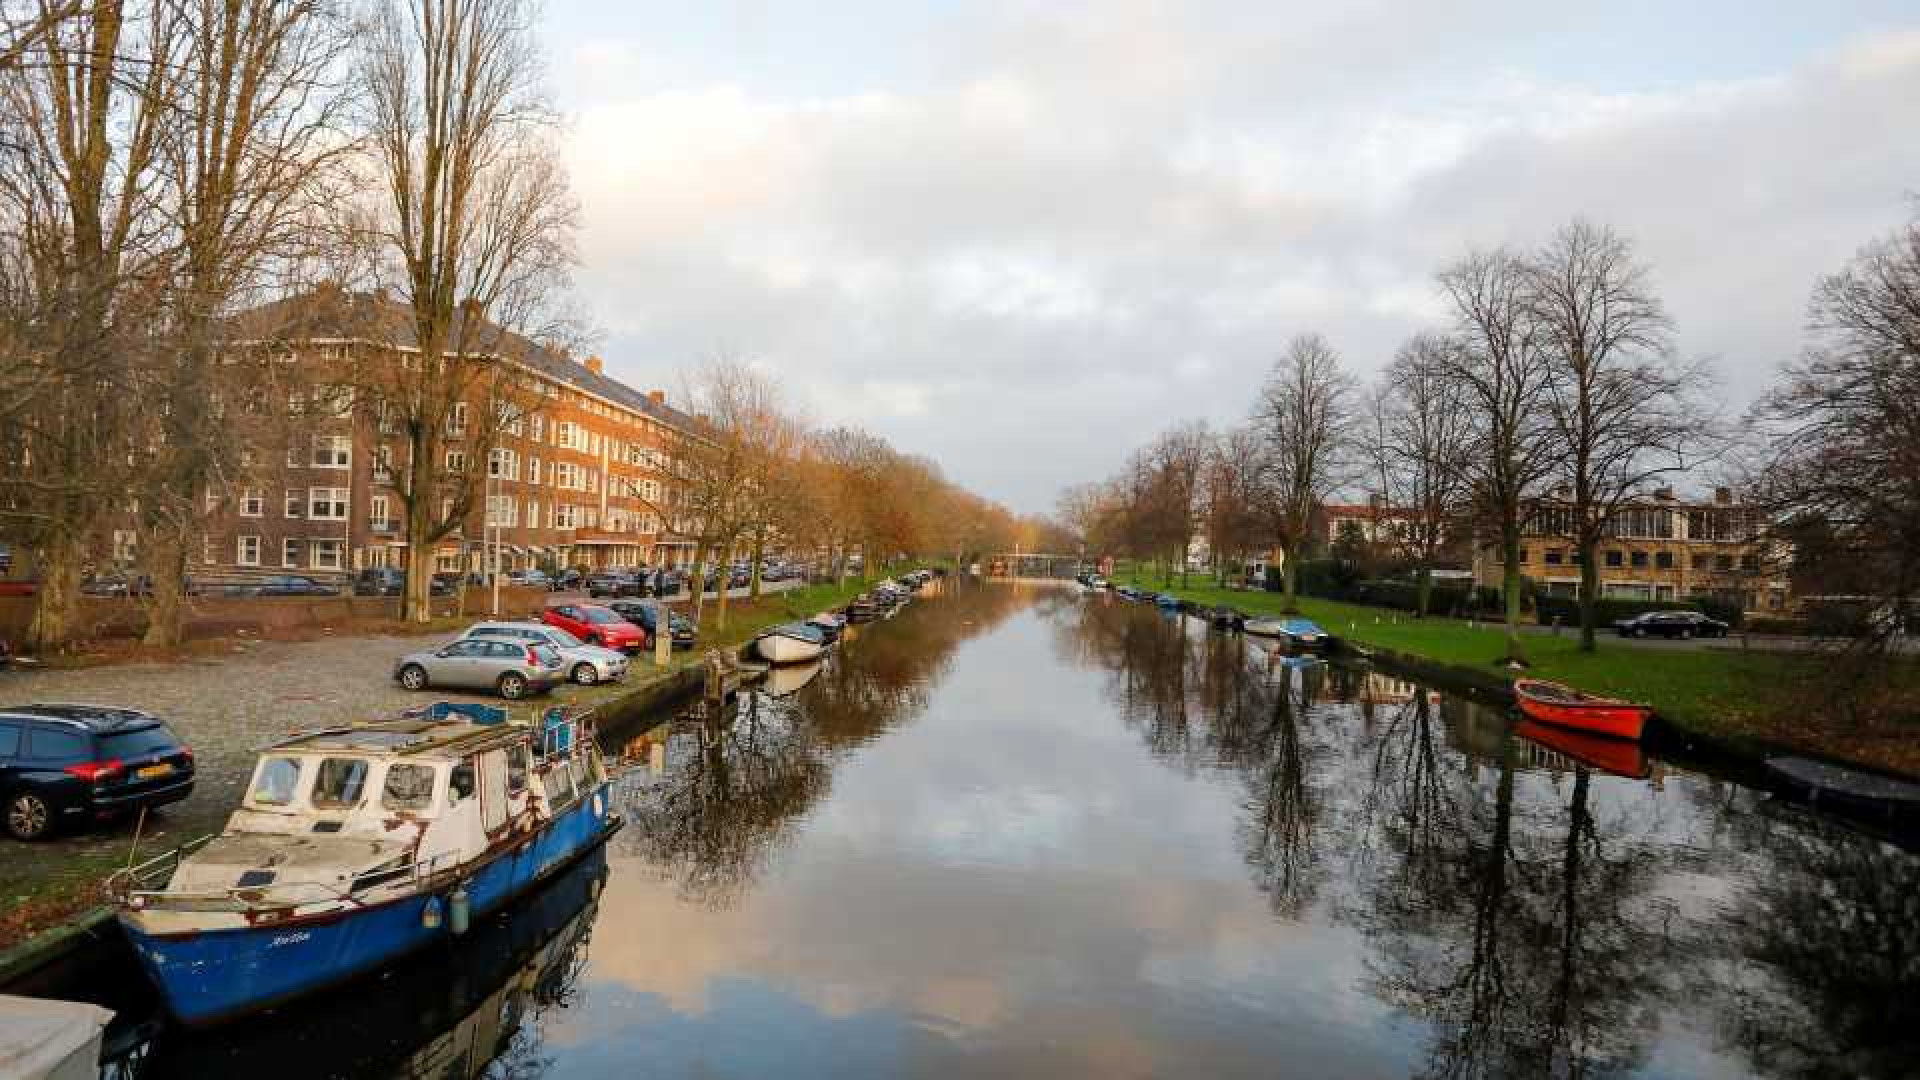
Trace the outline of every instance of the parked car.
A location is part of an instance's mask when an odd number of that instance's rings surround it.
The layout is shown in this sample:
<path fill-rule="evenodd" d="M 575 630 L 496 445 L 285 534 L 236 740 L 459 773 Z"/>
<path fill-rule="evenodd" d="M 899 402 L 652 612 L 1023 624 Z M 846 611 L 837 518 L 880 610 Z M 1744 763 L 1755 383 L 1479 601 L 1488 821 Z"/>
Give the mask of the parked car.
<path fill-rule="evenodd" d="M 604 571 L 586 577 L 586 589 L 590 597 L 638 597 L 646 594 L 644 581 L 638 574 L 628 571 Z"/>
<path fill-rule="evenodd" d="M 352 583 L 352 594 L 362 596 L 401 596 L 405 588 L 406 572 L 396 568 L 366 568 L 358 572 Z M 434 575 L 430 585 L 430 593 L 435 596 L 449 595 L 453 592 L 451 582 L 440 575 Z"/>
<path fill-rule="evenodd" d="M 553 580 L 552 587 L 555 591 L 570 591 L 580 588 L 584 579 L 582 572 L 577 569 L 570 568 L 560 572 Z"/>
<path fill-rule="evenodd" d="M 293 575 L 278 575 L 263 579 L 253 590 L 255 596 L 336 596 L 340 594 L 339 589 L 308 577 Z"/>
<path fill-rule="evenodd" d="M 21 841 L 36 841 L 69 822 L 107 819 L 145 808 L 155 808 L 184 799 L 194 790 L 195 756 L 158 717 L 138 710 L 96 705 L 42 704 L 0 709 L 0 801 L 7 833 Z"/>
<path fill-rule="evenodd" d="M 1695 611 L 1676 610 L 1672 611 L 1652 611 L 1616 621 L 1613 625 L 1618 635 L 1627 637 L 1658 636 L 1670 638 L 1725 637 L 1729 631 L 1729 624 Z"/>
<path fill-rule="evenodd" d="M 560 653 L 550 645 L 473 638 L 456 640 L 435 650 L 410 653 L 396 662 L 393 678 L 405 689 L 418 691 L 432 686 L 490 690 L 511 701 L 552 689 L 566 680 L 567 674 Z"/>
<path fill-rule="evenodd" d="M 648 635 L 606 606 L 568 603 L 548 607 L 542 614 L 542 621 L 565 630 L 583 642 L 631 653 L 643 651 L 649 643 Z"/>
<path fill-rule="evenodd" d="M 568 678 L 574 683 L 588 685 L 622 679 L 628 672 L 630 663 L 626 654 L 599 646 L 588 645 L 561 628 L 540 622 L 489 621 L 479 623 L 467 629 L 462 637 L 549 645 L 559 652 Z"/>
<path fill-rule="evenodd" d="M 537 569 L 508 572 L 507 579 L 510 584 L 538 588 L 549 588 L 552 583 L 551 579 L 544 571 Z"/>
<path fill-rule="evenodd" d="M 651 586 L 654 596 L 669 597 L 678 595 L 686 586 L 687 574 L 679 569 L 663 568 L 655 572 L 651 580 Z"/>
<path fill-rule="evenodd" d="M 650 644 L 658 632 L 657 621 L 658 605 L 629 600 L 610 602 L 609 607 L 628 621 L 646 631 Z M 696 641 L 696 633 L 693 623 L 683 614 L 674 611 L 668 616 L 672 647 L 676 649 L 692 648 Z"/>

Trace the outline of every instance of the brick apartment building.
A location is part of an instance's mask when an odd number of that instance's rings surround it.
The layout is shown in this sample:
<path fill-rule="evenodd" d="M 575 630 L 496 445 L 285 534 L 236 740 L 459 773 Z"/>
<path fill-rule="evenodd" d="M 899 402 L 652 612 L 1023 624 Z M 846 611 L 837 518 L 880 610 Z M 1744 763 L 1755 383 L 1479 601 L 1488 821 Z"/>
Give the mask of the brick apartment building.
<path fill-rule="evenodd" d="M 1763 521 L 1757 509 L 1737 502 L 1728 489 L 1721 488 L 1707 501 L 1683 501 L 1669 490 L 1622 510 L 1599 551 L 1601 596 L 1670 601 L 1704 594 L 1740 604 L 1744 610 L 1780 612 L 1789 605 L 1790 585 L 1779 560 L 1760 536 Z M 1543 503 L 1533 509 L 1519 554 L 1522 572 L 1548 594 L 1576 595 L 1581 567 L 1572 537 L 1573 510 L 1568 506 Z M 1480 584 L 1499 585 L 1504 567 L 1497 546 L 1480 548 L 1475 555 L 1474 576 Z"/>
<path fill-rule="evenodd" d="M 246 313 L 237 322 L 229 362 L 262 362 L 281 375 L 295 421 L 263 435 L 244 478 L 208 495 L 208 527 L 198 573 L 211 579 L 287 572 L 334 579 L 365 567 L 404 567 L 406 546 L 400 485 L 407 475 L 407 443 L 394 426 L 332 379 L 355 364 L 418 362 L 408 321 L 399 305 L 363 294 L 324 289 Z M 668 405 L 662 392 L 643 393 L 605 375 L 598 355 L 576 360 L 496 327 L 488 327 L 485 363 L 501 363 L 535 406 L 498 429 L 485 469 L 485 490 L 460 529 L 436 544 L 437 570 L 478 573 L 486 568 L 488 545 L 498 543 L 499 567 L 681 565 L 691 560 L 694 544 L 665 519 L 679 502 L 669 453 L 677 438 L 695 430 L 696 420 Z M 455 409 L 446 431 L 444 468 L 456 473 L 469 464 L 464 455 L 482 452 L 477 418 L 491 403 L 474 399 Z"/>

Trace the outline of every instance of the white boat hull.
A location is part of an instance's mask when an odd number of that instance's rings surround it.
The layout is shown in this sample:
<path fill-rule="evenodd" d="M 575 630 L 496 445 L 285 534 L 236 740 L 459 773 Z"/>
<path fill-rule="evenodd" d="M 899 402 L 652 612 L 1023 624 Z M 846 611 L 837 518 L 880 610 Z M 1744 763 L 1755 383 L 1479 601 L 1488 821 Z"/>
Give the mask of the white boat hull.
<path fill-rule="evenodd" d="M 770 634 L 756 640 L 756 650 L 761 657 L 770 663 L 778 665 L 797 664 L 817 659 L 826 648 L 822 643 L 805 641 L 780 634 Z"/>

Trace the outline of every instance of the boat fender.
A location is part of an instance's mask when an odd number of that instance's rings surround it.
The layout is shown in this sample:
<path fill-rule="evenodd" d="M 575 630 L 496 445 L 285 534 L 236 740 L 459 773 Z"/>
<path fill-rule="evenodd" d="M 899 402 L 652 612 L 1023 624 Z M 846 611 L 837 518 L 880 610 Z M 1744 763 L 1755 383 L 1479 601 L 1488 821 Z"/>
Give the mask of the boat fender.
<path fill-rule="evenodd" d="M 429 896 L 422 909 L 421 918 L 422 925 L 425 929 L 432 930 L 437 929 L 441 926 L 443 914 L 441 899 L 437 896 Z"/>
<path fill-rule="evenodd" d="M 470 921 L 470 896 L 463 883 L 455 887 L 449 898 L 450 920 L 449 920 L 451 932 L 455 935 L 462 935 L 468 930 Z"/>

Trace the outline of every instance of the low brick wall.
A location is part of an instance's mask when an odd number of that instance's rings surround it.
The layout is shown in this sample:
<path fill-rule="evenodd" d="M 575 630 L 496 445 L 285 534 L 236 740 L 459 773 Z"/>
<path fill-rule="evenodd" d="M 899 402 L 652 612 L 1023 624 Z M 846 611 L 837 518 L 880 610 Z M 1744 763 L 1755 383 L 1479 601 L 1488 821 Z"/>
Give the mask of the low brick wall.
<path fill-rule="evenodd" d="M 400 598 L 343 596 L 328 597 L 279 597 L 203 596 L 190 598 L 187 632 L 189 638 L 211 637 L 243 631 L 262 635 L 342 625 L 358 621 L 399 618 Z M 145 607 L 139 599 L 119 597 L 82 597 L 75 636 L 84 639 L 135 637 L 144 632 L 147 622 Z M 0 596 L 0 638 L 16 642 L 23 636 L 38 601 L 35 596 Z M 548 600 L 546 590 L 512 585 L 501 589 L 502 616 L 517 617 L 537 612 Z M 477 617 L 484 616 L 490 604 L 490 590 L 474 587 L 467 589 L 464 611 Z M 436 616 L 450 616 L 462 609 L 460 596 L 433 597 L 433 611 Z"/>

